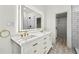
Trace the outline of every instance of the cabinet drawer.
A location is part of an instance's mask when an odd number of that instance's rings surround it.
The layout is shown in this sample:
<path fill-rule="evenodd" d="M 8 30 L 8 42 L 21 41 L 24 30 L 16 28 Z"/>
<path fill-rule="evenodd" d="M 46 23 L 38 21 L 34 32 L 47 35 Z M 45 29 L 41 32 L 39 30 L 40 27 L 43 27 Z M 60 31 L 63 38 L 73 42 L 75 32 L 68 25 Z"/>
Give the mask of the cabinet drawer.
<path fill-rule="evenodd" d="M 30 50 L 32 54 L 39 54 L 40 52 L 40 47 L 39 38 L 38 40 L 28 43 L 29 49 L 30 47 L 29 52 Z"/>
<path fill-rule="evenodd" d="M 45 40 L 49 39 L 49 35 L 48 37 L 47 35 L 42 38 L 44 40 Z"/>
<path fill-rule="evenodd" d="M 45 54 L 47 53 L 52 46 L 52 44 L 49 38 L 49 37 L 44 40 L 44 37 L 41 42 L 40 41 L 42 48 L 42 53 Z"/>
<path fill-rule="evenodd" d="M 44 46 L 43 50 L 43 54 L 44 54 L 48 53 L 51 47 L 52 46 Z"/>
<path fill-rule="evenodd" d="M 38 45 L 33 47 L 33 46 L 29 44 L 27 45 L 22 48 L 22 53 L 24 53 L 27 54 L 25 53 L 30 54 L 34 54 L 39 53 L 39 46 Z"/>
<path fill-rule="evenodd" d="M 42 40 L 41 44 L 44 46 L 45 45 L 51 45 L 52 44 L 50 40 L 49 39 L 48 37 L 46 40 Z"/>
<path fill-rule="evenodd" d="M 23 45 L 23 50 L 22 48 L 23 52 L 23 53 L 34 54 L 44 54 L 48 52 L 51 46 L 51 42 L 50 41 L 49 36 L 46 35 L 46 36 L 39 38 L 38 39 L 28 43 L 24 44 Z"/>

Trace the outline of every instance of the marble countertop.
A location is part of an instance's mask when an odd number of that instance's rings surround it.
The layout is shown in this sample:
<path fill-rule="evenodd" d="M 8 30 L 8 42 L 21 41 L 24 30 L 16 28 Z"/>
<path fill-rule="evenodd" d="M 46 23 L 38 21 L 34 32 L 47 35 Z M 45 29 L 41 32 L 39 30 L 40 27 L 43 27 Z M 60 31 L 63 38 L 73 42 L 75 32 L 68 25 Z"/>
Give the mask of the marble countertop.
<path fill-rule="evenodd" d="M 27 42 L 28 43 L 37 39 L 45 35 L 50 34 L 50 32 L 35 32 L 37 33 L 32 33 L 30 34 L 26 37 L 23 38 L 21 37 L 17 34 L 11 37 L 13 39 L 10 39 L 21 46 L 22 44 Z M 33 36 L 32 38 L 28 38 L 28 36 Z"/>

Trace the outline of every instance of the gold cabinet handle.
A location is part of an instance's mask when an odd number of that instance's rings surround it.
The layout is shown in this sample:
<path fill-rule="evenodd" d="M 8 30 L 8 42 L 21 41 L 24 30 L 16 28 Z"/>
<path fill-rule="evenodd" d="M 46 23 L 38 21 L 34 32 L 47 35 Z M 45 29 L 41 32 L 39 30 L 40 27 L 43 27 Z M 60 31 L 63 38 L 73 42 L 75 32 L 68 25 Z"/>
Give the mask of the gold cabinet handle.
<path fill-rule="evenodd" d="M 38 50 L 34 50 L 34 53 L 38 52 L 36 51 Z"/>
<path fill-rule="evenodd" d="M 35 43 L 35 44 L 32 45 L 35 46 L 39 43 Z"/>

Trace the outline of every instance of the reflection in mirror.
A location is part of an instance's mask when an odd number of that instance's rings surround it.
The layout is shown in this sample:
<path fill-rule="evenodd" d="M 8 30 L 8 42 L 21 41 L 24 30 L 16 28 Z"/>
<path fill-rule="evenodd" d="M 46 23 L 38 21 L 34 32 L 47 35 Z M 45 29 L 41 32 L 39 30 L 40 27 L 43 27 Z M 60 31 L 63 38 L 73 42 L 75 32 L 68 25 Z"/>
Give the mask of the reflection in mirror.
<path fill-rule="evenodd" d="M 22 14 L 21 17 L 22 24 L 21 22 L 22 25 L 21 25 L 23 29 L 23 30 L 30 29 L 34 29 L 41 28 L 41 15 L 33 10 L 27 7 L 22 5 L 22 8 L 21 11 L 22 9 L 21 13 Z"/>
<path fill-rule="evenodd" d="M 38 17 L 37 20 L 37 28 L 41 28 L 41 17 Z"/>

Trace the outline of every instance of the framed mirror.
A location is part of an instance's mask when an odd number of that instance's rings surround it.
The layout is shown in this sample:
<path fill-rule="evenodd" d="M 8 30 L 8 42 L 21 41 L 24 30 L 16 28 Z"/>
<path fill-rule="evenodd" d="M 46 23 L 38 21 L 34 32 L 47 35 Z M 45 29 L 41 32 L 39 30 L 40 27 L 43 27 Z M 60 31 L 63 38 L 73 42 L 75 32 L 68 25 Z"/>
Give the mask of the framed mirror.
<path fill-rule="evenodd" d="M 18 25 L 19 28 L 19 32 L 20 31 L 28 30 L 26 31 L 30 30 L 34 30 L 43 29 L 43 16 L 40 12 L 36 11 L 35 10 L 35 9 L 27 7 L 27 6 L 22 5 L 20 6 L 19 7 L 19 14 L 18 12 L 19 18 L 17 19 L 20 19 L 18 22 L 19 27 Z"/>

